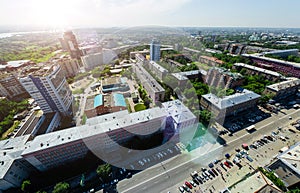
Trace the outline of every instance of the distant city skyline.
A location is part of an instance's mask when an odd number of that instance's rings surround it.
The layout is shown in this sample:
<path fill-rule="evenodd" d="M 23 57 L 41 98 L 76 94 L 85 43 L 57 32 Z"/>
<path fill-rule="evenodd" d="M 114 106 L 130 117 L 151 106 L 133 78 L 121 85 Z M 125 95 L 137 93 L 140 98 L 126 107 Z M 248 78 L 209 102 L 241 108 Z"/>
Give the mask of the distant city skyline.
<path fill-rule="evenodd" d="M 270 1 L 266 0 L 254 0 L 250 1 L 232 0 L 134 0 L 126 0 L 122 1 L 112 0 L 93 0 L 89 1 L 81 0 L 15 0 L 8 1 L 0 0 L 0 26 L 8 26 L 23 25 L 60 28 L 83 27 L 103 27 L 126 26 L 137 26 L 150 25 L 173 26 L 210 27 L 260 27 L 295 28 L 300 28 L 300 24 L 298 20 L 300 13 L 298 9 L 300 6 L 300 1 L 296 0 L 288 0 L 284 1 L 274 0 Z"/>

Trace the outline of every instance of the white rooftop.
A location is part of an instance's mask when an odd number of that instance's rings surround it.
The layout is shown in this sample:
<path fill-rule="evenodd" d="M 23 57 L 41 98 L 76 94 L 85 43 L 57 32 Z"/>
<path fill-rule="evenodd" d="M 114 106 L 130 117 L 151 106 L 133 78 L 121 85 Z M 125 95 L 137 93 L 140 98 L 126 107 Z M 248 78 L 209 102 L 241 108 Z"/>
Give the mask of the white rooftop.
<path fill-rule="evenodd" d="M 168 114 L 168 115 L 172 116 L 175 122 L 178 123 L 184 122 L 188 120 L 195 119 L 196 117 L 182 102 L 178 100 L 173 100 L 175 101 L 170 101 L 163 103 L 162 104 L 162 105 L 165 109 Z"/>
<path fill-rule="evenodd" d="M 215 95 L 211 93 L 201 96 L 204 98 L 219 109 L 222 110 L 231 107 L 235 106 L 235 105 L 244 103 L 248 101 L 260 98 L 260 95 L 257 94 L 251 91 L 245 89 L 244 88 L 242 92 L 238 92 L 232 95 L 223 97 L 224 98 L 220 98 Z"/>
<path fill-rule="evenodd" d="M 267 88 L 273 90 L 277 92 L 281 90 L 295 86 L 299 86 L 300 88 L 300 79 L 296 78 L 290 78 L 286 81 L 285 81 L 271 85 L 267 86 Z"/>

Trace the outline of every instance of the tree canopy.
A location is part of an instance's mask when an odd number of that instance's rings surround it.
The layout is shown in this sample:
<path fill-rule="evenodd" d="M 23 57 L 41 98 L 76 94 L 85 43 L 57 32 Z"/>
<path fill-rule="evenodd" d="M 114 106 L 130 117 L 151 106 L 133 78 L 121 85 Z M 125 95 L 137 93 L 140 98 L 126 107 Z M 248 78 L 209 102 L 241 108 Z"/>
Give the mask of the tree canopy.
<path fill-rule="evenodd" d="M 68 193 L 70 189 L 70 185 L 66 182 L 61 182 L 57 184 L 56 184 L 53 191 L 51 192 L 54 193 Z"/>
<path fill-rule="evenodd" d="M 105 181 L 109 179 L 109 174 L 111 173 L 112 169 L 110 164 L 106 163 L 106 164 L 99 165 L 96 171 L 97 173 L 102 179 L 103 180 Z"/>

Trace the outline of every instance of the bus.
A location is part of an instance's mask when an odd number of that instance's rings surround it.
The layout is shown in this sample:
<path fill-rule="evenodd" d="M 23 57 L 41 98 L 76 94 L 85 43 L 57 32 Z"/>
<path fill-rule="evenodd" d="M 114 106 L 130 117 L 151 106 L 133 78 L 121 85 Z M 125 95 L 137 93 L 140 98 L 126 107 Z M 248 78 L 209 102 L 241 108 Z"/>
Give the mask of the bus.
<path fill-rule="evenodd" d="M 256 125 L 252 125 L 246 128 L 247 133 L 248 132 L 251 133 L 255 131 L 256 131 L 255 126 Z"/>

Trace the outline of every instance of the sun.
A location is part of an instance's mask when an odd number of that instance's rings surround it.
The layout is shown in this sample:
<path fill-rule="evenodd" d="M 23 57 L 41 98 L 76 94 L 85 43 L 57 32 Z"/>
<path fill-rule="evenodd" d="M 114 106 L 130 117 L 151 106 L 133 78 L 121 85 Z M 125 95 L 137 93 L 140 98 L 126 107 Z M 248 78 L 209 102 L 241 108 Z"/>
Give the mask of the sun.
<path fill-rule="evenodd" d="M 68 17 L 70 14 L 70 9 L 73 7 L 69 7 L 73 4 L 71 0 L 33 0 L 32 9 L 32 13 L 34 17 L 35 24 L 47 27 L 62 28 L 67 26 L 68 24 Z"/>

